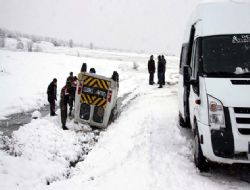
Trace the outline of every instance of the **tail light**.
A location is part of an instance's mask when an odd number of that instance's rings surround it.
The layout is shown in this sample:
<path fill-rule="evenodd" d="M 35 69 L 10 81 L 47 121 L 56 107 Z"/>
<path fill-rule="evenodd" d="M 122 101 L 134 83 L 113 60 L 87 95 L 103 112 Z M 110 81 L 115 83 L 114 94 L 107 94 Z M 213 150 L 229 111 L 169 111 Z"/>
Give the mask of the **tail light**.
<path fill-rule="evenodd" d="M 109 89 L 107 98 L 108 102 L 111 102 L 112 96 L 112 90 L 111 92 Z"/>
<path fill-rule="evenodd" d="M 81 83 L 78 85 L 78 88 L 77 92 L 78 90 L 78 95 L 82 94 L 81 93 L 82 88 L 82 84 Z"/>

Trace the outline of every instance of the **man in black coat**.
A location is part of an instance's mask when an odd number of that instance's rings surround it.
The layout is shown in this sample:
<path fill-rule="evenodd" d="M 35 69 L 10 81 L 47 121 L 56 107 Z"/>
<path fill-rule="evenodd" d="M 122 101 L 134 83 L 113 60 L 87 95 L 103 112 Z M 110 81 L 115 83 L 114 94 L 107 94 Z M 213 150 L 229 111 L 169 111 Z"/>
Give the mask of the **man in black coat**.
<path fill-rule="evenodd" d="M 70 72 L 70 76 L 68 77 L 66 81 L 70 81 L 72 83 L 74 79 L 73 72 Z"/>
<path fill-rule="evenodd" d="M 81 68 L 81 72 L 87 72 L 87 64 L 85 63 L 83 63 Z"/>
<path fill-rule="evenodd" d="M 163 79 L 163 85 L 165 85 L 165 80 L 166 66 L 166 60 L 163 54 L 162 57 L 162 61 L 164 65 Z"/>
<path fill-rule="evenodd" d="M 163 83 L 164 85 L 163 79 L 164 81 L 164 69 L 165 71 L 164 67 L 164 63 L 160 55 L 158 57 L 158 74 L 159 84 L 159 88 L 162 88 Z"/>
<path fill-rule="evenodd" d="M 152 56 L 151 54 L 150 59 L 148 62 L 148 66 L 149 78 L 149 84 L 152 85 L 154 84 L 154 80 L 155 66 L 155 62 L 153 58 L 153 54 Z"/>
<path fill-rule="evenodd" d="M 70 92 L 69 101 L 68 101 L 70 109 L 69 116 L 71 116 L 73 108 L 74 96 L 75 95 L 74 90 L 76 90 L 72 88 L 72 84 L 74 83 L 74 79 L 73 72 L 70 72 L 70 76 L 67 78 L 66 83 L 69 82 L 71 83 L 71 88 L 69 90 Z"/>
<path fill-rule="evenodd" d="M 56 116 L 57 114 L 55 112 L 55 102 L 57 99 L 57 80 L 55 77 L 52 82 L 49 85 L 47 89 L 48 100 L 50 104 L 50 115 L 52 116 Z"/>

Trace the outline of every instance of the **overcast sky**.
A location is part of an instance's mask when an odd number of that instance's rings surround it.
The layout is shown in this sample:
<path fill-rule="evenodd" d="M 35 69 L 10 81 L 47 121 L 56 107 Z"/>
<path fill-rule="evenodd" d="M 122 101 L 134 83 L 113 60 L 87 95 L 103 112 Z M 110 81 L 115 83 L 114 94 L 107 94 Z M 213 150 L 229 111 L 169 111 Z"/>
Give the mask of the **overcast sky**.
<path fill-rule="evenodd" d="M 91 41 L 95 46 L 141 51 L 150 51 L 162 53 L 175 53 L 179 51 L 186 21 L 192 10 L 199 0 L 0 0 L 0 26 L 9 29 L 31 34 L 61 38 L 66 40 L 71 38 L 75 41 L 88 45 Z"/>

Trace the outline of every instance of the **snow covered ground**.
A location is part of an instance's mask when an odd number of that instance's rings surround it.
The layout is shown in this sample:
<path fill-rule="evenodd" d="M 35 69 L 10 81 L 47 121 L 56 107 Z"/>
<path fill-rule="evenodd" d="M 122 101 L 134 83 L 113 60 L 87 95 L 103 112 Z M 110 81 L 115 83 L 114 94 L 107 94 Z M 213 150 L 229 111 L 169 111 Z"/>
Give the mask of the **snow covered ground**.
<path fill-rule="evenodd" d="M 178 127 L 177 122 L 177 95 L 178 57 L 168 57 L 166 80 L 168 84 L 162 89 L 158 89 L 156 85 L 148 86 L 147 61 L 148 55 L 99 52 L 98 57 L 94 52 L 82 50 L 84 57 L 73 56 L 68 53 L 60 52 L 56 54 L 0 51 L 0 63 L 5 71 L 0 73 L 0 88 L 1 94 L 0 115 L 3 119 L 8 114 L 37 108 L 46 103 L 46 90 L 49 83 L 54 77 L 58 78 L 58 91 L 62 87 L 70 71 L 77 73 L 84 61 L 88 64 L 88 68 L 95 67 L 97 72 L 102 75 L 111 76 L 113 70 L 117 70 L 120 75 L 120 86 L 119 97 L 123 100 L 120 109 L 120 116 L 107 129 L 99 134 L 95 131 L 90 130 L 84 125 L 86 133 L 77 131 L 83 126 L 74 124 L 70 119 L 67 124 L 71 130 L 65 131 L 61 130 L 60 117 L 52 117 L 46 116 L 33 121 L 29 124 L 22 126 L 18 131 L 14 132 L 11 139 L 1 136 L 0 141 L 0 176 L 1 190 L 19 190 L 48 189 L 52 190 L 71 189 L 146 189 L 178 189 L 235 189 L 249 189 L 249 184 L 227 174 L 217 175 L 209 174 L 202 176 L 192 163 L 191 140 L 186 136 L 188 132 Z M 135 70 L 134 63 L 138 66 Z M 92 150 L 86 155 L 91 148 Z"/>

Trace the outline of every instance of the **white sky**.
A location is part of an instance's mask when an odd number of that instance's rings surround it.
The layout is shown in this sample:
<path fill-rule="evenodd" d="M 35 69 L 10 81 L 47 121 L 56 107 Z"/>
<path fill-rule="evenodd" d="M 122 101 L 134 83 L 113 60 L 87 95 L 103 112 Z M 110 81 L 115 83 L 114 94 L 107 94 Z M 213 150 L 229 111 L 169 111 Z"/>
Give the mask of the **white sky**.
<path fill-rule="evenodd" d="M 187 18 L 195 5 L 200 0 L 38 0 L 0 0 L 0 27 L 32 34 L 61 38 L 66 40 L 71 38 L 75 41 L 88 45 L 92 41 L 94 45 L 103 47 L 123 49 L 140 51 L 140 50 L 157 52 L 162 53 L 175 53 L 179 51 Z"/>

